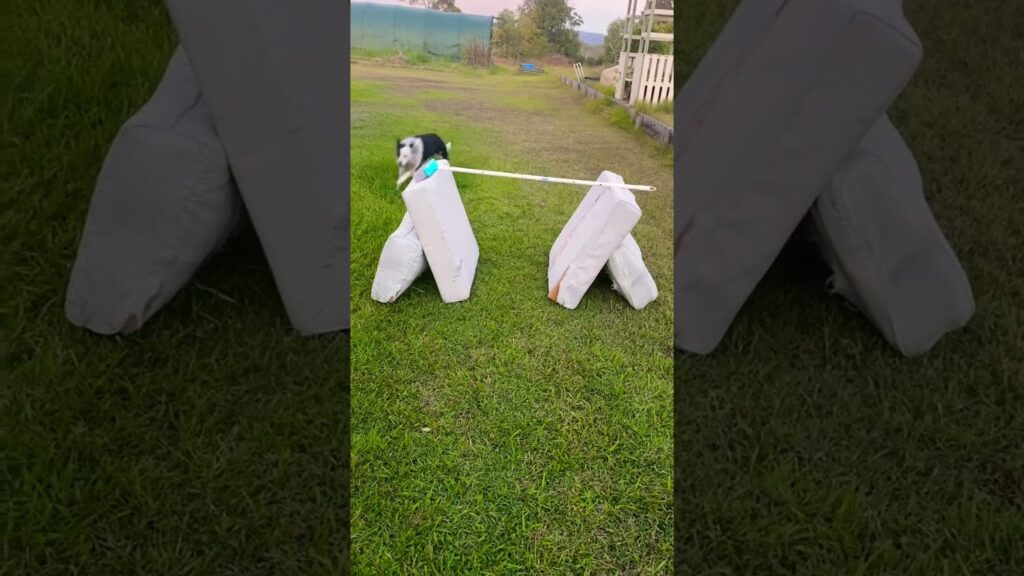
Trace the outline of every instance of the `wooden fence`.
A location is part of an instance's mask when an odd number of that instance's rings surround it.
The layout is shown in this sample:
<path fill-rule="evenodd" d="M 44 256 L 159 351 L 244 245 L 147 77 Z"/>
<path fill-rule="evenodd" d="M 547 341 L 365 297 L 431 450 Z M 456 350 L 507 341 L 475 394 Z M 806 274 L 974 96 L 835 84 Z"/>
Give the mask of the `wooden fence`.
<path fill-rule="evenodd" d="M 626 92 L 628 91 L 628 101 L 630 105 L 635 105 L 638 101 L 648 103 L 655 106 L 663 102 L 672 100 L 674 96 L 674 82 L 673 55 L 625 53 L 620 53 L 619 69 L 628 73 L 628 77 L 617 86 L 616 98 L 627 100 Z"/>
<path fill-rule="evenodd" d="M 646 102 L 655 106 L 663 102 L 673 100 L 674 94 L 673 55 L 645 54 L 642 68 L 634 66 L 634 73 L 630 103 L 634 104 L 638 101 Z"/>

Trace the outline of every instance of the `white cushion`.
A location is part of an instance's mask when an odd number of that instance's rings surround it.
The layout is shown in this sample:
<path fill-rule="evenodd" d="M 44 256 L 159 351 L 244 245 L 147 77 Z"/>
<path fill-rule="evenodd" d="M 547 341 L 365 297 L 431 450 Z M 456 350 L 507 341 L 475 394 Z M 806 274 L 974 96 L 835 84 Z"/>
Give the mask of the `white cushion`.
<path fill-rule="evenodd" d="M 426 260 L 421 243 L 416 232 L 410 215 L 406 212 L 399 227 L 388 237 L 382 250 L 371 291 L 371 298 L 382 303 L 392 303 L 405 291 L 426 268 Z"/>
<path fill-rule="evenodd" d="M 181 42 L 192 63 L 214 120 L 247 210 L 263 248 L 292 325 L 302 334 L 316 334 L 349 329 L 349 206 L 348 87 L 340 70 L 348 66 L 348 47 L 343 22 L 349 4 L 335 0 L 257 2 L 246 0 L 166 0 L 166 5 Z"/>
<path fill-rule="evenodd" d="M 639 310 L 657 298 L 658 291 L 653 278 L 644 263 L 641 251 L 632 234 L 627 234 L 626 238 L 612 254 L 607 263 L 607 269 L 612 281 L 613 289 L 623 295 L 633 308 Z"/>
<path fill-rule="evenodd" d="M 598 274 L 604 267 L 613 253 L 623 242 L 642 215 L 633 195 L 628 189 L 615 185 L 624 183 L 622 176 L 605 170 L 597 180 L 606 184 L 592 186 L 556 239 L 549 254 L 548 283 L 549 298 L 568 309 L 575 309 Z"/>
<path fill-rule="evenodd" d="M 147 103 L 122 126 L 112 144 L 98 178 L 66 294 L 65 309 L 69 322 L 101 334 L 129 333 L 138 330 L 187 283 L 206 258 L 226 240 L 243 212 L 210 112 L 184 52 L 179 47 L 174 54 L 157 89 Z"/>
<path fill-rule="evenodd" d="M 415 180 L 401 193 L 443 301 L 449 303 L 462 301 L 469 298 L 479 256 L 479 249 L 452 173 L 447 170 L 439 169 L 431 176 L 423 178 L 421 170 Z M 437 160 L 438 166 L 442 168 L 451 166 L 444 160 Z"/>
<path fill-rule="evenodd" d="M 890 0 L 744 0 L 682 91 L 676 170 L 685 175 L 677 206 L 675 253 L 675 327 L 677 347 L 696 353 L 708 353 L 717 347 L 741 307 L 817 197 L 848 158 L 852 150 L 903 89 L 921 59 L 921 44 L 903 17 L 901 3 Z"/>
<path fill-rule="evenodd" d="M 823 250 L 833 269 L 831 288 L 860 309 L 895 347 L 907 357 L 925 354 L 945 334 L 966 324 L 975 311 L 975 303 L 967 277 L 926 202 L 919 170 L 911 152 L 887 117 L 883 117 L 857 147 L 852 157 L 814 204 L 813 215 Z"/>

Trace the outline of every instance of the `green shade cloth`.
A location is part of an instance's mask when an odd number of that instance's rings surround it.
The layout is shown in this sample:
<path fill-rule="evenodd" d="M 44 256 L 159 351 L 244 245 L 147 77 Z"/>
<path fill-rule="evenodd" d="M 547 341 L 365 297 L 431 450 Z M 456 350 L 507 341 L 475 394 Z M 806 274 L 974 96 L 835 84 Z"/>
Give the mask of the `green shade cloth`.
<path fill-rule="evenodd" d="M 489 50 L 493 17 L 460 13 L 447 13 L 431 10 L 403 6 L 362 3 L 351 3 L 351 48 L 377 50 L 420 50 L 437 57 L 456 59 L 461 58 L 462 47 L 469 41 L 475 39 L 481 41 Z"/>

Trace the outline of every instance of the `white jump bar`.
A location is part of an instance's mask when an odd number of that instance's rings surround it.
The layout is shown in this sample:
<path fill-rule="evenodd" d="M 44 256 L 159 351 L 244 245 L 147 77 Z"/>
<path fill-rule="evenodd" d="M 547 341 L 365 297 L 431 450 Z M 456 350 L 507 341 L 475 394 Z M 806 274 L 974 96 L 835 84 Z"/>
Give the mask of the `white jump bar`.
<path fill-rule="evenodd" d="M 591 186 L 600 185 L 608 185 L 607 182 L 602 182 L 532 175 L 455 167 L 441 167 L 433 160 L 423 168 L 425 174 L 429 176 L 439 169 L 454 172 L 501 177 L 546 182 Z M 639 185 L 620 185 L 616 184 L 617 187 L 622 187 L 633 190 L 644 191 L 656 191 L 655 186 Z"/>

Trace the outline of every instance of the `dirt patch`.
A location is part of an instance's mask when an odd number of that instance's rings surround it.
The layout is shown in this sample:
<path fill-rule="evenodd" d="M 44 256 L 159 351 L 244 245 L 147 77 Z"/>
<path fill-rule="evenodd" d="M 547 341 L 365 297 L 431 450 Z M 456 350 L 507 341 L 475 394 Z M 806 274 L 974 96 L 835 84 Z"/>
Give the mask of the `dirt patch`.
<path fill-rule="evenodd" d="M 390 83 L 396 88 L 402 89 L 417 88 L 423 89 L 432 88 L 441 88 L 450 86 L 450 83 L 431 79 L 403 76 L 397 76 L 390 79 Z"/>
<path fill-rule="evenodd" d="M 360 75 L 369 78 L 376 82 L 383 82 L 387 84 L 387 92 L 393 96 L 409 97 L 421 92 L 433 91 L 438 92 L 450 92 L 455 99 L 461 99 L 465 93 L 479 92 L 478 88 L 472 86 L 456 85 L 449 81 L 428 77 L 424 74 L 408 74 L 409 69 L 396 67 L 390 70 L 384 67 L 364 67 L 359 70 Z M 364 73 L 373 70 L 368 74 Z"/>
<path fill-rule="evenodd" d="M 496 120 L 501 124 L 503 116 L 511 117 L 508 111 L 478 99 L 470 99 L 464 100 L 450 101 L 438 100 L 425 103 L 424 107 L 431 111 L 444 113 L 459 118 L 475 122 L 485 122 L 490 125 Z"/>
<path fill-rule="evenodd" d="M 404 98 L 412 98 L 419 101 L 421 105 L 428 106 L 431 102 L 464 103 L 471 102 L 481 99 L 475 95 L 480 89 L 469 87 L 461 87 L 456 88 L 451 85 L 441 85 L 417 82 L 409 83 L 394 83 L 389 86 L 389 94 Z"/>
<path fill-rule="evenodd" d="M 515 70 L 517 69 L 519 64 L 515 59 L 492 56 L 492 61 L 495 65 Z"/>
<path fill-rule="evenodd" d="M 407 66 L 390 65 L 390 59 L 385 60 L 378 58 L 373 61 L 361 61 L 357 64 L 352 65 L 352 77 L 357 78 L 371 78 L 376 81 L 384 80 L 397 83 L 426 83 L 439 85 L 450 84 L 450 82 L 433 78 L 423 77 L 431 72 Z M 394 58 L 401 58 L 400 55 Z"/>
<path fill-rule="evenodd" d="M 547 66 L 562 67 L 570 67 L 574 64 L 571 59 L 563 55 L 555 55 L 544 58 L 542 62 Z"/>
<path fill-rule="evenodd" d="M 421 388 L 420 401 L 422 409 L 429 418 L 435 419 L 439 416 L 438 403 L 436 396 L 436 392 L 431 388 Z"/>

